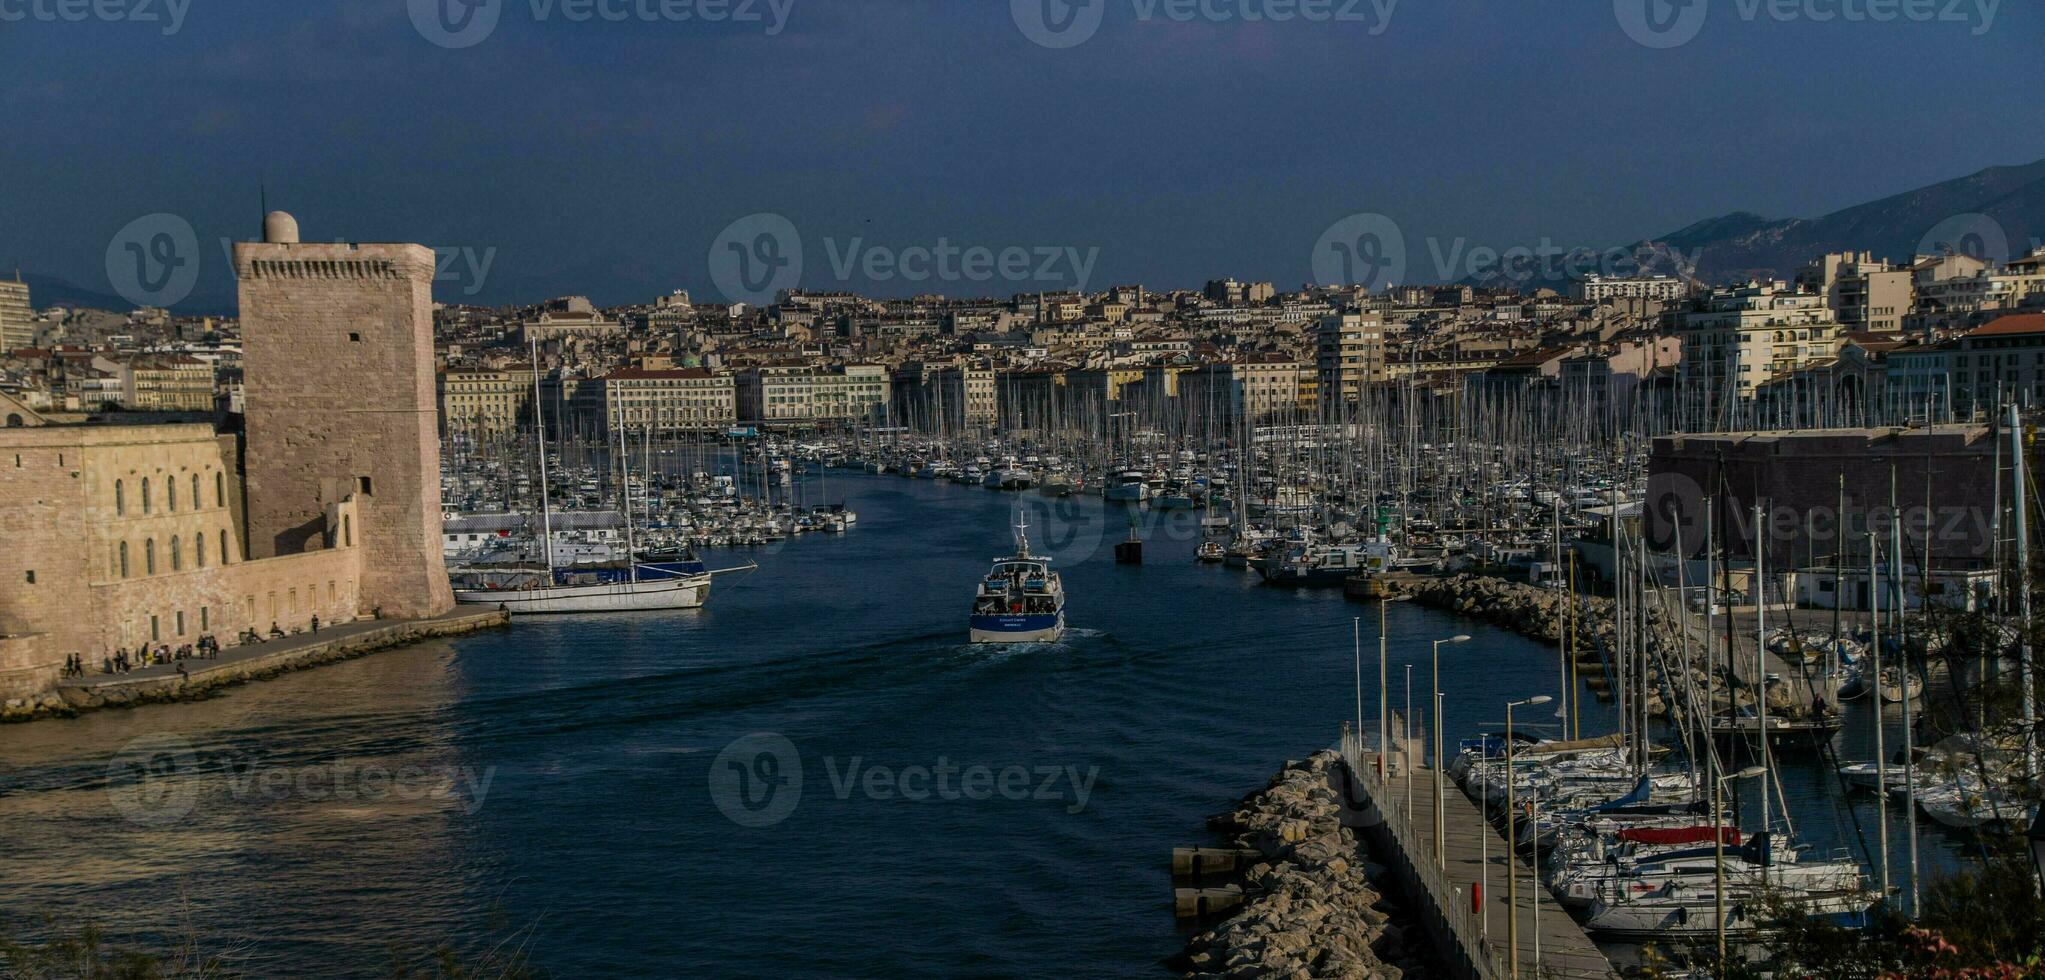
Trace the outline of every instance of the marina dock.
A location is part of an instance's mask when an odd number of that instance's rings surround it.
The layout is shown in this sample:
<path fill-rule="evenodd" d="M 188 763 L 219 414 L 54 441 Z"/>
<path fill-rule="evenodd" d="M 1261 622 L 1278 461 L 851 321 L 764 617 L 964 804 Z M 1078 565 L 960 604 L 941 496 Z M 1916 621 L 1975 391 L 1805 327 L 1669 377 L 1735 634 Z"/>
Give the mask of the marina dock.
<path fill-rule="evenodd" d="M 1542 886 L 1535 868 L 1526 859 L 1515 856 L 1501 834 L 1487 823 L 1482 813 L 1444 773 L 1442 777 L 1442 861 L 1438 866 L 1435 854 L 1434 768 L 1422 765 L 1401 770 L 1397 756 L 1386 756 L 1388 778 L 1377 774 L 1376 755 L 1365 751 L 1359 738 L 1344 737 L 1342 754 L 1367 823 L 1360 831 L 1377 859 L 1392 868 L 1405 892 L 1406 905 L 1420 919 L 1452 975 L 1479 978 L 1531 977 L 1606 978 L 1620 975 L 1612 963 Z M 1517 908 L 1509 902 L 1508 869 L 1519 876 Z M 1518 913 L 1517 971 L 1508 925 Z M 1482 909 L 1472 910 L 1471 895 L 1483 890 Z"/>

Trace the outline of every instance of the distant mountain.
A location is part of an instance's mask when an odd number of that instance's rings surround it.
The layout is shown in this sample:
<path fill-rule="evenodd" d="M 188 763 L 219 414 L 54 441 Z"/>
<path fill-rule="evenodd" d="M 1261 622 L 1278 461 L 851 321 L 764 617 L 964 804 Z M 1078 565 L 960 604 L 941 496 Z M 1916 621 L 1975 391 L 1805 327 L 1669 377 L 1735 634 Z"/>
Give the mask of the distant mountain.
<path fill-rule="evenodd" d="M 1702 221 L 1635 247 L 1695 260 L 1694 278 L 1710 283 L 1771 277 L 1789 280 L 1800 266 L 1819 255 L 1832 252 L 1866 251 L 1900 264 L 1919 254 L 1934 254 L 1947 248 L 2001 261 L 2028 253 L 2045 234 L 2045 159 L 2028 165 L 1999 167 L 1848 208 L 1820 218 L 1771 220 L 1751 213 L 1737 212 Z"/>
<path fill-rule="evenodd" d="M 62 279 L 25 272 L 20 278 L 29 286 L 31 305 L 39 310 L 52 306 L 99 309 L 114 312 L 125 313 L 134 309 L 134 304 L 116 295 L 89 290 Z"/>

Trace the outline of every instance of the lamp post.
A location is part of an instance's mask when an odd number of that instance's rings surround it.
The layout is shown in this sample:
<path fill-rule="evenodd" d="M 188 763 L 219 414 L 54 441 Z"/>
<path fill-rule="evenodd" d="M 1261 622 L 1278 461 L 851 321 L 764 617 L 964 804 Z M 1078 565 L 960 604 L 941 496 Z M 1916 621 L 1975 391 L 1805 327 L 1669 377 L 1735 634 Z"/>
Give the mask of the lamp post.
<path fill-rule="evenodd" d="M 1724 975 L 1727 955 L 1724 890 L 1725 886 L 1724 865 L 1724 845 L 1725 817 L 1721 812 L 1714 815 L 1715 853 L 1715 914 L 1719 975 Z M 1760 766 L 1753 766 L 1732 774 L 1716 776 L 1713 787 L 1722 798 L 1726 783 L 1734 780 L 1757 777 L 1765 774 L 1767 770 Z M 1733 822 L 1737 825 L 1737 813 Z"/>
<path fill-rule="evenodd" d="M 1514 795 L 1512 712 L 1515 707 L 1540 705 L 1552 701 L 1550 696 L 1542 695 L 1524 700 L 1506 703 L 1505 711 L 1506 772 L 1508 823 L 1506 838 L 1507 850 L 1508 904 L 1508 945 L 1511 951 L 1509 976 L 1516 978 L 1519 974 L 1519 950 L 1517 938 L 1517 869 L 1515 864 L 1516 838 L 1516 801 Z"/>
<path fill-rule="evenodd" d="M 1467 635 L 1457 635 L 1450 638 L 1433 641 L 1432 662 L 1433 679 L 1434 747 L 1433 769 L 1434 815 L 1434 849 L 1437 866 L 1445 869 L 1445 852 L 1444 848 L 1445 822 L 1443 813 L 1444 799 L 1442 776 L 1444 745 L 1441 711 L 1444 695 L 1440 688 L 1439 671 L 1439 647 L 1446 643 L 1464 644 L 1472 638 Z"/>

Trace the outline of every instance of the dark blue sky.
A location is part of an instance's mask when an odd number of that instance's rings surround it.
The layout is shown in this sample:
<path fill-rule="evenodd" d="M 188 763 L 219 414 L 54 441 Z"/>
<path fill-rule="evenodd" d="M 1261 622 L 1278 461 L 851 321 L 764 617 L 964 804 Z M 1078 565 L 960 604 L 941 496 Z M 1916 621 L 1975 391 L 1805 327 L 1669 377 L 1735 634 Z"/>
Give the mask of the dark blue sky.
<path fill-rule="evenodd" d="M 1987 19 L 1975 0 L 1951 8 L 1964 22 L 1810 20 L 1840 8 L 1825 0 L 1785 21 L 1746 0 L 1689 0 L 1708 14 L 1690 42 L 1662 50 L 1637 43 L 1622 26 L 1624 7 L 1658 0 L 1460 0 L 1399 0 L 1387 23 L 1366 0 L 1344 22 L 1244 22 L 1293 0 L 1205 0 L 1218 19 L 1173 20 L 1170 0 L 1098 0 L 1099 31 L 1066 50 L 1037 45 L 1020 25 L 1042 0 L 790 0 L 784 26 L 639 19 L 661 0 L 603 0 L 625 22 L 573 18 L 559 0 L 500 0 L 495 28 L 459 50 L 430 43 L 406 0 L 192 0 L 169 37 L 167 0 L 99 0 L 156 15 L 157 23 L 62 21 L 54 0 L 0 0 L 0 53 L 0 260 L 105 291 L 108 243 L 136 217 L 165 211 L 189 220 L 201 245 L 195 305 L 232 292 L 218 240 L 254 234 L 259 181 L 312 239 L 411 240 L 490 258 L 486 276 L 456 258 L 439 298 L 496 303 L 580 290 L 605 303 L 644 300 L 674 287 L 717 296 L 706 255 L 729 222 L 762 211 L 786 216 L 802 236 L 805 287 L 1004 295 L 1059 283 L 1009 280 L 921 282 L 836 269 L 853 241 L 894 250 L 948 243 L 1091 256 L 1089 287 L 1129 281 L 1177 287 L 1228 274 L 1294 286 L 1311 278 L 1314 242 L 1332 223 L 1359 211 L 1390 216 L 1406 238 L 1410 281 L 1428 280 L 1457 244 L 1609 247 L 1735 209 L 1805 217 L 1990 166 L 2045 158 L 2045 14 L 2035 2 L 2004 0 Z"/>

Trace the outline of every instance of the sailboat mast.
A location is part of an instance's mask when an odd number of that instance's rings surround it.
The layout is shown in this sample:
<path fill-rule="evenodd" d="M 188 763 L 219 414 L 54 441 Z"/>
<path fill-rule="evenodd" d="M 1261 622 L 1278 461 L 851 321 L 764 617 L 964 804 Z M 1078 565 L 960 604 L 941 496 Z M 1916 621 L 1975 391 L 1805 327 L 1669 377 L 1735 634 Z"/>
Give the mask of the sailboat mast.
<path fill-rule="evenodd" d="M 541 504 L 540 513 L 542 528 L 541 541 L 544 561 L 547 568 L 548 584 L 552 584 L 553 566 L 551 543 L 550 501 L 545 428 L 541 394 L 539 363 L 537 359 L 537 337 L 529 337 L 529 348 L 534 380 L 534 423 L 538 450 Z"/>

